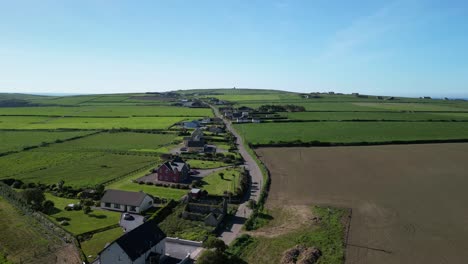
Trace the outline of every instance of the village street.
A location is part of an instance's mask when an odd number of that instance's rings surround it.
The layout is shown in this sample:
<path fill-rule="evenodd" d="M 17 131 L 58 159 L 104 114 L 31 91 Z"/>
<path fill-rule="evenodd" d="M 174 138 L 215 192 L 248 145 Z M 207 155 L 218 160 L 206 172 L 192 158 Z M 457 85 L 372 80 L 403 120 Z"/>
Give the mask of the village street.
<path fill-rule="evenodd" d="M 245 161 L 244 166 L 248 170 L 252 180 L 251 183 L 250 189 L 244 199 L 243 203 L 239 205 L 237 212 L 231 222 L 225 224 L 231 229 L 222 231 L 219 237 L 228 245 L 236 238 L 238 237 L 245 221 L 251 214 L 252 210 L 247 207 L 248 200 L 252 199 L 253 200 L 258 201 L 263 184 L 263 177 L 260 168 L 248 151 L 245 149 L 243 139 L 233 127 L 230 121 L 223 118 L 223 116 L 215 107 L 211 106 L 216 116 L 222 119 L 226 126 L 226 129 L 230 131 L 236 138 L 236 143 L 240 154 Z"/>

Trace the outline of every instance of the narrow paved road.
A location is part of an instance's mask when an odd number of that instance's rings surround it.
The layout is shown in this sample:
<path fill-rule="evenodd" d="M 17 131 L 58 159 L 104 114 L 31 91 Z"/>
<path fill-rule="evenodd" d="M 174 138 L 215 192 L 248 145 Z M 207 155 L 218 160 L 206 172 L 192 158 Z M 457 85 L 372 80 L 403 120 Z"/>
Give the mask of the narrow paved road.
<path fill-rule="evenodd" d="M 225 119 L 224 118 L 215 107 L 211 106 L 216 116 L 222 119 L 225 124 L 227 129 L 236 137 L 237 141 L 236 141 L 239 152 L 245 161 L 244 165 L 247 170 L 249 170 L 249 174 L 251 175 L 252 182 L 249 190 L 245 196 L 242 204 L 240 204 L 238 209 L 230 224 L 229 229 L 222 232 L 219 237 L 228 245 L 240 234 L 242 227 L 247 218 L 251 215 L 252 211 L 247 207 L 247 203 L 250 199 L 258 201 L 263 184 L 263 177 L 260 168 L 251 155 L 245 148 L 243 138 L 239 134 L 233 127 L 230 121 Z"/>

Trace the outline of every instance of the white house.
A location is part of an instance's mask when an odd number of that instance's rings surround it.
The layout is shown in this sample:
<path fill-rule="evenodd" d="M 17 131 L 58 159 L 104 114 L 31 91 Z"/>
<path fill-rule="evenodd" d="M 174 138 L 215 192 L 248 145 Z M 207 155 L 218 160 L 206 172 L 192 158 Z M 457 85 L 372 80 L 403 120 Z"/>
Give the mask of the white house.
<path fill-rule="evenodd" d="M 101 208 L 118 211 L 125 212 L 141 213 L 142 212 L 153 206 L 153 201 L 152 197 L 147 194 L 143 192 L 129 192 L 131 191 L 114 190 L 110 189 L 106 191 L 101 200 Z"/>
<path fill-rule="evenodd" d="M 125 234 L 110 244 L 99 253 L 97 260 L 93 263 L 106 264 L 134 264 L 157 263 L 161 263 L 166 254 L 165 252 L 166 236 L 163 232 L 157 225 L 155 222 L 150 220 L 141 225 L 129 232 Z"/>

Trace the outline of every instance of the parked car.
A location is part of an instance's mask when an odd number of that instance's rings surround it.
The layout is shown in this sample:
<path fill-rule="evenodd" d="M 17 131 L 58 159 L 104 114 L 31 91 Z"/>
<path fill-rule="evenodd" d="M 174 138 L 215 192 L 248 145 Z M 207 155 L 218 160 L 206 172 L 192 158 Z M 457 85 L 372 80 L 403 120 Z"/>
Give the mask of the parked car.
<path fill-rule="evenodd" d="M 128 213 L 124 213 L 124 220 L 134 220 L 134 217 L 130 214 Z"/>

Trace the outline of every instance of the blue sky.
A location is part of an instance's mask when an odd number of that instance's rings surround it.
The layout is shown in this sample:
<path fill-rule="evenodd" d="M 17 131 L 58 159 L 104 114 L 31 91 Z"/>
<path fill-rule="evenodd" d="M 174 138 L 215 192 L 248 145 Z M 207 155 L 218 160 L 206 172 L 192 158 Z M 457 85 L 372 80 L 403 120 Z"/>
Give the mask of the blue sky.
<path fill-rule="evenodd" d="M 269 88 L 304 92 L 323 91 L 357 92 L 372 94 L 422 96 L 468 96 L 468 1 L 429 1 L 417 0 L 395 1 L 333 1 L 329 0 L 265 1 L 189 1 L 169 0 L 165 1 L 71 0 L 43 1 L 0 0 L 0 92 L 31 92 L 98 93 L 160 91 L 177 89 L 231 87 Z"/>

